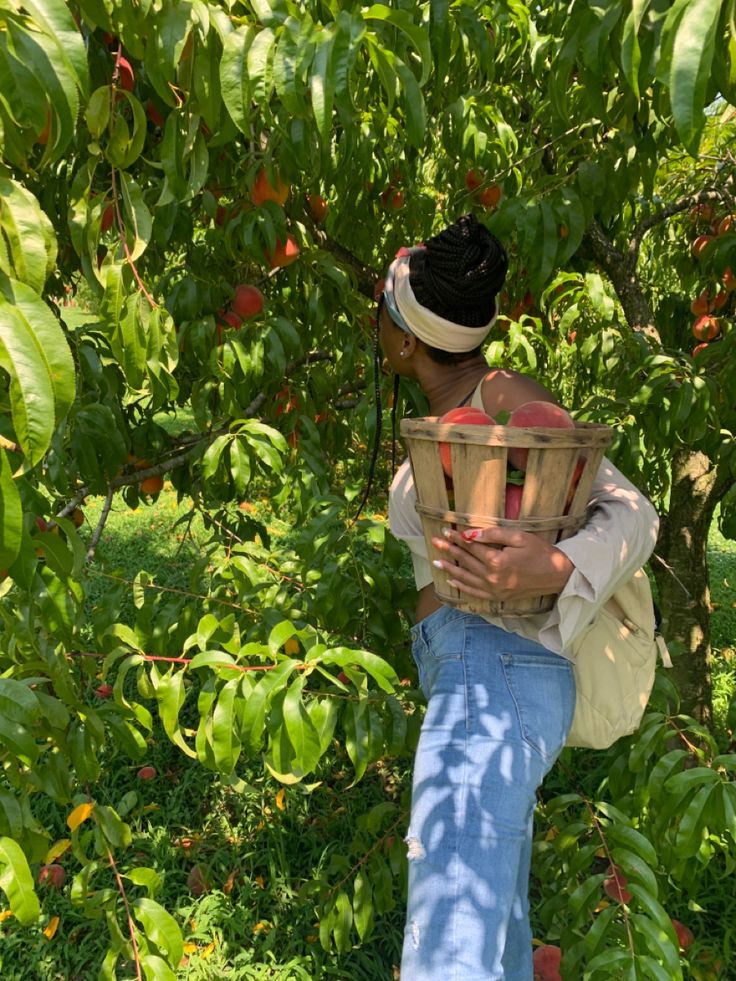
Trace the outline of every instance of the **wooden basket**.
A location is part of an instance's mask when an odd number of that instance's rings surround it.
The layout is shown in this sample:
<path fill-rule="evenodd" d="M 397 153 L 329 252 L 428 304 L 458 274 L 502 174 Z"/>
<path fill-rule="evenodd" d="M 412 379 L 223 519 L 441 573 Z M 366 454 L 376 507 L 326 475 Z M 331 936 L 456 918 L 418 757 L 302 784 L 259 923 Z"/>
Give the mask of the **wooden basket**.
<path fill-rule="evenodd" d="M 577 422 L 575 428 L 517 428 L 500 425 L 482 426 L 439 422 L 437 417 L 401 420 L 401 433 L 407 443 L 417 494 L 417 510 L 421 518 L 430 563 L 436 552 L 430 540 L 441 536 L 443 527 L 451 526 L 461 531 L 469 527 L 501 526 L 535 533 L 552 544 L 571 536 L 584 524 L 592 485 L 613 433 L 608 426 Z M 442 602 L 469 612 L 498 616 L 531 616 L 551 609 L 556 597 L 548 595 L 500 603 L 469 597 L 448 584 L 452 574 L 432 566 L 435 593 Z M 512 447 L 529 448 L 529 452 L 518 520 L 504 518 L 508 451 Z M 446 478 L 440 456 L 440 443 L 449 444 L 453 479 Z M 573 484 L 577 468 L 579 482 Z"/>

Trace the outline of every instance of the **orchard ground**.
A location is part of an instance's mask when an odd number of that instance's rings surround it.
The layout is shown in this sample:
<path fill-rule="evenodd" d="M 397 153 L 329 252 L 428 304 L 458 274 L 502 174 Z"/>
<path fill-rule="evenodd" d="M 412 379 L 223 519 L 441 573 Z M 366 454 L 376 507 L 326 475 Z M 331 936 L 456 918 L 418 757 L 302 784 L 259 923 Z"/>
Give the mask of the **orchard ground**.
<path fill-rule="evenodd" d="M 379 915 L 367 943 L 341 954 L 321 948 L 315 906 L 322 879 L 337 883 L 361 861 L 361 849 L 377 847 L 398 876 L 403 874 L 403 844 L 411 771 L 407 759 L 372 764 L 361 782 L 353 786 L 353 770 L 345 750 L 339 747 L 321 763 L 312 783 L 326 793 L 311 794 L 311 785 L 283 786 L 267 775 L 258 759 L 239 768 L 244 784 L 239 793 L 173 746 L 157 721 L 142 761 L 111 756 L 99 786 L 111 804 L 126 798 L 134 837 L 124 874 L 139 866 L 155 869 L 157 897 L 184 927 L 185 951 L 179 978 L 281 979 L 348 978 L 363 981 L 397 977 L 404 913 L 398 904 Z M 208 567 L 218 556 L 203 556 L 204 522 L 166 483 L 162 493 L 133 510 L 119 499 L 106 525 L 90 573 L 90 605 L 110 607 L 121 621 L 132 626 L 137 616 L 135 578 L 145 569 L 151 588 L 187 592 L 194 603 L 207 593 Z M 3 979 L 42 978 L 52 981 L 87 978 L 104 954 L 108 938 L 74 907 L 65 893 L 44 888 L 42 925 L 30 931 L 4 921 L 0 963 Z M 714 642 L 717 653 L 714 683 L 716 727 L 726 743 L 734 721 L 725 717 L 736 687 L 736 544 L 713 531 L 710 538 Z M 246 512 L 266 528 L 276 551 L 290 550 L 294 529 L 286 513 L 273 514 L 268 497 L 256 491 L 249 500 L 230 508 Z M 589 753 L 586 767 L 574 766 L 575 757 L 564 756 L 542 793 L 547 797 L 579 787 L 582 772 L 591 795 L 601 777 L 601 757 Z M 721 951 L 722 937 L 703 928 L 699 912 L 685 908 L 667 911 L 693 928 L 698 947 Z M 45 824 L 63 838 L 65 811 L 46 802 Z M 91 498 L 84 504 L 85 530 L 92 533 L 104 499 Z M 99 702 L 100 676 L 92 656 L 87 661 L 90 700 Z M 391 816 L 383 835 L 365 837 L 373 816 L 388 809 Z M 703 907 L 728 905 L 731 887 L 725 878 L 722 896 L 703 897 Z M 377 493 L 368 510 L 380 523 L 386 502 Z M 158 420 L 173 431 L 186 425 L 187 418 L 167 416 Z M 541 925 L 535 922 L 535 936 L 545 941 Z M 77 870 L 66 855 L 70 877 Z M 70 320 L 85 315 L 70 308 Z"/>

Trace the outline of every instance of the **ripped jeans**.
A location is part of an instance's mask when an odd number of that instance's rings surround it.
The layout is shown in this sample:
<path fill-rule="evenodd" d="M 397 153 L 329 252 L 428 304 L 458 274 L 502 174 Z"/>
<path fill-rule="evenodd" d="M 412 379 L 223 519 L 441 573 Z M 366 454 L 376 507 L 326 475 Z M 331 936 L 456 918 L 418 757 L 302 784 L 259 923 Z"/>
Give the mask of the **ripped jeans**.
<path fill-rule="evenodd" d="M 408 906 L 401 967 L 401 981 L 532 981 L 533 975 L 528 889 L 536 791 L 563 747 L 574 713 L 575 688 L 571 662 L 528 640 L 494 626 L 479 617 L 444 605 L 412 628 L 413 652 L 428 705 L 419 740 L 414 769 L 410 826 L 407 837 L 409 866 Z"/>

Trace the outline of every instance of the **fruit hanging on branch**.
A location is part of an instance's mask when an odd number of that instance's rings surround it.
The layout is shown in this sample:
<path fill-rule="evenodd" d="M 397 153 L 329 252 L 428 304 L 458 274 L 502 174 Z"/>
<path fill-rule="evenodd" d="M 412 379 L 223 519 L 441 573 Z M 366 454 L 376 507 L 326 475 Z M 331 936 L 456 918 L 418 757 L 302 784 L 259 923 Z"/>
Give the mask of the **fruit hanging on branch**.
<path fill-rule="evenodd" d="M 231 306 L 233 313 L 242 320 L 249 319 L 258 315 L 264 310 L 265 304 L 265 299 L 259 288 L 251 284 L 241 284 L 236 288 Z"/>
<path fill-rule="evenodd" d="M 295 262 L 298 258 L 300 253 L 300 249 L 298 244 L 292 235 L 287 235 L 286 243 L 276 239 L 276 246 L 273 252 L 268 254 L 266 258 L 270 268 L 280 268 L 288 266 Z"/>
<path fill-rule="evenodd" d="M 712 340 L 720 334 L 720 322 L 719 318 L 707 315 L 698 318 L 692 325 L 692 333 L 695 338 L 700 341 L 707 342 Z"/>
<path fill-rule="evenodd" d="M 250 194 L 251 201 L 255 206 L 259 207 L 267 201 L 272 201 L 283 207 L 289 195 L 289 186 L 285 184 L 277 173 L 274 176 L 276 181 L 275 186 L 271 183 L 265 168 L 261 168 L 257 176 Z"/>

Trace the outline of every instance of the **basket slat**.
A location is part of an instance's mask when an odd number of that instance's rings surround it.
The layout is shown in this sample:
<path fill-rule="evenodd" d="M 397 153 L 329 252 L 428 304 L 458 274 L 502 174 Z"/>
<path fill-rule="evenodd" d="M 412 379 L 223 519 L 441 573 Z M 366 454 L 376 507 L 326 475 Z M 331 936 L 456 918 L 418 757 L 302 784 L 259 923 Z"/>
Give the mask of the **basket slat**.
<path fill-rule="evenodd" d="M 469 527 L 500 526 L 533 532 L 552 544 L 568 537 L 583 525 L 591 488 L 606 449 L 613 438 L 609 427 L 579 422 L 574 429 L 533 428 L 524 429 L 493 425 L 485 427 L 440 423 L 436 417 L 402 420 L 401 433 L 407 443 L 417 491 L 417 510 L 421 517 L 427 552 L 431 560 L 435 552 L 432 542 L 448 526 L 462 530 Z M 556 596 L 540 596 L 514 602 L 494 602 L 468 597 L 449 585 L 452 574 L 432 567 L 436 595 L 443 602 L 471 612 L 494 616 L 529 616 L 552 609 Z M 508 447 L 528 448 L 529 452 L 518 520 L 504 518 Z M 440 457 L 440 443 L 449 443 L 453 481 L 446 480 Z M 574 494 L 568 503 L 574 474 L 580 460 L 584 462 Z"/>

